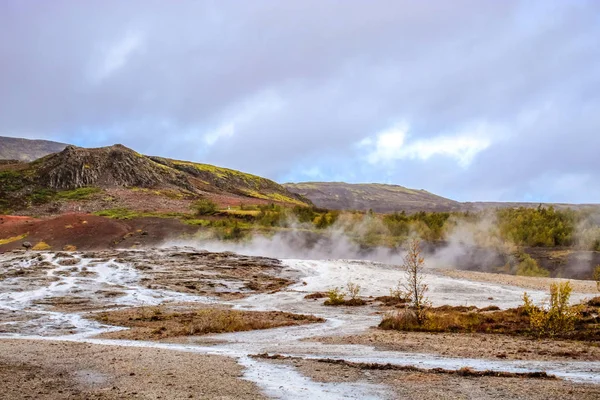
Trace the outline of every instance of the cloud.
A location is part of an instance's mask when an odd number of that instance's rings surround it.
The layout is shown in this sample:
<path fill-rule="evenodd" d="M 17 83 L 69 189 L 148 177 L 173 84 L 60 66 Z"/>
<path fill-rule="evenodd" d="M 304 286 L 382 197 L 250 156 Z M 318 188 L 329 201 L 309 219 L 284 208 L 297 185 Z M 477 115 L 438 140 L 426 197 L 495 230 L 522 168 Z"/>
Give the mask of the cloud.
<path fill-rule="evenodd" d="M 235 132 L 235 123 L 228 123 L 221 126 L 216 129 L 216 130 L 211 132 L 204 135 L 204 140 L 208 146 L 214 145 L 219 139 L 228 138 L 233 136 Z"/>
<path fill-rule="evenodd" d="M 599 187 L 600 101 L 599 1 L 514 0 L 481 2 L 476 0 L 438 1 L 381 0 L 369 1 L 309 0 L 296 2 L 180 0 L 174 4 L 151 0 L 77 2 L 73 0 L 58 0 L 49 5 L 7 0 L 0 3 L 0 135 L 27 136 L 95 146 L 123 143 L 143 153 L 218 164 L 279 180 L 324 179 L 393 183 L 424 189 L 461 200 L 489 200 L 558 199 L 579 202 L 598 201 L 591 187 Z M 559 179 L 560 188 L 550 184 Z"/>
<path fill-rule="evenodd" d="M 128 60 L 128 58 L 132 56 L 134 52 L 140 48 L 143 42 L 140 34 L 132 32 L 128 32 L 123 38 L 102 51 L 102 60 L 99 64 L 98 68 L 95 72 L 94 76 L 94 80 L 101 81 L 109 77 L 123 67 L 124 67 Z"/>
<path fill-rule="evenodd" d="M 423 139 L 408 141 L 409 133 L 407 125 L 401 125 L 379 133 L 374 139 L 366 138 L 358 143 L 358 147 L 367 150 L 366 158 L 370 164 L 387 164 L 399 160 L 407 159 L 425 161 L 437 156 L 448 157 L 456 161 L 462 167 L 467 169 L 476 155 L 490 146 L 491 142 L 489 138 L 473 135 L 458 134 L 453 136 L 439 136 Z"/>

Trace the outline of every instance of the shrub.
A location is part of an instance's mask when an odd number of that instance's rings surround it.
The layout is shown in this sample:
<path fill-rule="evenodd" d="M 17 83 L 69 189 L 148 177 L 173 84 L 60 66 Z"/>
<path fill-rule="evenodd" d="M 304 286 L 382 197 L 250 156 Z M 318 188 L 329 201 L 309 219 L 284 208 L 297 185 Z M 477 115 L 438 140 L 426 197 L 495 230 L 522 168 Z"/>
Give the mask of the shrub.
<path fill-rule="evenodd" d="M 524 308 L 530 319 L 530 326 L 532 333 L 538 336 L 547 336 L 551 337 L 567 333 L 573 331 L 579 314 L 576 308 L 569 306 L 569 301 L 572 290 L 570 282 L 565 282 L 550 285 L 550 296 L 548 308 L 541 307 L 534 305 L 530 297 L 525 292 L 523 297 L 524 303 Z"/>
<path fill-rule="evenodd" d="M 315 218 L 316 214 L 313 208 L 309 207 L 295 206 L 292 210 L 293 213 L 296 217 L 300 223 L 306 223 L 311 222 Z"/>
<path fill-rule="evenodd" d="M 225 234 L 223 235 L 223 239 L 226 240 L 238 240 L 243 238 L 244 236 L 244 232 L 239 226 L 237 222 L 235 222 L 234 226 L 231 228 L 226 230 Z"/>
<path fill-rule="evenodd" d="M 333 306 L 343 305 L 345 301 L 344 299 L 346 294 L 341 289 L 336 287 L 336 288 L 329 289 L 326 293 L 328 298 L 329 299 L 324 302 L 324 305 Z"/>
<path fill-rule="evenodd" d="M 549 271 L 539 266 L 536 260 L 526 253 L 522 253 L 520 256 L 520 261 L 517 267 L 516 275 L 522 276 L 541 277 L 549 277 Z"/>
<path fill-rule="evenodd" d="M 394 287 L 389 290 L 390 294 L 389 297 L 395 299 L 399 302 L 406 302 L 406 296 L 402 287 L 401 283 L 399 283 Z"/>
<path fill-rule="evenodd" d="M 417 317 L 416 313 L 412 310 L 405 310 L 407 309 L 398 311 L 386 313 L 383 319 L 379 325 L 379 328 L 389 330 L 409 331 L 418 330 L 421 325 Z"/>
<path fill-rule="evenodd" d="M 77 250 L 76 246 L 72 245 L 65 245 L 63 248 L 64 251 L 75 251 Z"/>
<path fill-rule="evenodd" d="M 595 267 L 595 268 L 593 277 L 596 282 L 597 288 L 599 292 L 600 290 L 600 265 L 599 265 Z"/>
<path fill-rule="evenodd" d="M 201 216 L 204 215 L 212 215 L 216 213 L 218 209 L 217 205 L 213 201 L 206 199 L 202 199 L 195 202 L 193 207 L 194 207 L 196 214 Z"/>

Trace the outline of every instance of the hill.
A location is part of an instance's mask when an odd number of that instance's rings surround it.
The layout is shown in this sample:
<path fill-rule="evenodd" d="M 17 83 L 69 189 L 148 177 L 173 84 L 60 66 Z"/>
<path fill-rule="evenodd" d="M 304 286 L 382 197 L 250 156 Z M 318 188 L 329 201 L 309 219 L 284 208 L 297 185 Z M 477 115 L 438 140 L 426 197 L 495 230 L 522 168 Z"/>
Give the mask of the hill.
<path fill-rule="evenodd" d="M 340 182 L 308 182 L 304 183 L 288 183 L 283 185 L 290 191 L 301 195 L 309 199 L 318 207 L 343 210 L 343 209 L 366 210 L 371 209 L 375 211 L 384 213 L 398 211 L 414 212 L 419 211 L 452 211 L 461 209 L 461 203 L 431 193 L 424 190 L 415 190 L 396 185 L 376 184 L 351 184 Z"/>
<path fill-rule="evenodd" d="M 32 140 L 19 138 L 5 137 L 0 136 L 0 160 L 7 160 L 30 161 L 34 160 L 52 153 L 61 152 L 68 144 L 43 140 Z"/>
<path fill-rule="evenodd" d="M 18 163 L 0 164 L 0 214 L 17 211 L 29 215 L 57 214 L 65 212 L 95 211 L 115 208 L 175 212 L 188 212 L 193 202 L 201 198 L 207 198 L 222 206 L 229 205 L 279 203 L 294 205 L 311 205 L 301 196 L 290 192 L 282 186 L 270 180 L 241 172 L 209 165 L 145 156 L 121 145 L 90 149 L 68 146 L 60 152 L 48 155 L 29 163 Z"/>

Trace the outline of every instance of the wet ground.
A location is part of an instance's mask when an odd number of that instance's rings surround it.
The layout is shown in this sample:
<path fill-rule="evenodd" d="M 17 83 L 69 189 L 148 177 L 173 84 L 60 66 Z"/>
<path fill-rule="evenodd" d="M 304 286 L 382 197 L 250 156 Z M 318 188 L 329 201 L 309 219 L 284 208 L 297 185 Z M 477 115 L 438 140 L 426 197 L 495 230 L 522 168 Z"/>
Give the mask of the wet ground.
<path fill-rule="evenodd" d="M 498 359 L 474 352 L 468 358 L 452 352 L 445 354 L 436 346 L 410 347 L 380 346 L 367 340 L 340 340 L 349 337 L 364 337 L 381 319 L 381 310 L 375 304 L 364 307 L 325 307 L 320 300 L 306 300 L 304 295 L 353 282 L 362 286 L 361 295 L 366 298 L 386 295 L 404 274 L 398 267 L 362 261 L 337 260 L 323 261 L 285 260 L 240 256 L 230 253 L 209 253 L 190 248 L 171 248 L 131 251 L 10 253 L 0 256 L 0 337 L 4 339 L 86 344 L 96 346 L 122 346 L 130 348 L 226 357 L 235 360 L 243 369 L 242 379 L 254 384 L 263 396 L 275 398 L 395 398 L 414 383 L 399 371 L 396 382 L 392 372 L 341 373 L 338 366 L 317 364 L 318 358 L 338 359 L 350 362 L 415 366 L 424 371 L 436 368 L 455 370 L 466 368 L 521 373 L 543 370 L 562 379 L 551 383 L 520 379 L 533 385 L 551 385 L 555 391 L 581 397 L 598 394 L 600 380 L 600 362 L 593 352 L 579 359 L 574 352 L 552 358 L 537 357 Z M 167 304 L 217 304 L 245 310 L 274 310 L 314 315 L 325 318 L 327 322 L 300 326 L 197 337 L 189 336 L 174 342 L 156 342 L 101 339 L 99 335 L 124 328 L 104 325 L 89 318 L 89 313 L 127 307 Z M 514 307 L 522 303 L 523 289 L 519 287 L 450 277 L 432 271 L 426 278 L 433 304 Z M 302 361 L 272 361 L 251 357 L 263 353 L 290 356 Z M 542 301 L 546 295 L 541 290 L 527 290 L 535 301 Z M 587 293 L 574 293 L 574 302 L 591 296 Z M 481 381 L 484 386 L 495 385 L 496 380 Z M 546 398 L 531 393 L 521 398 Z M 482 397 L 470 398 L 494 398 L 491 391 Z"/>

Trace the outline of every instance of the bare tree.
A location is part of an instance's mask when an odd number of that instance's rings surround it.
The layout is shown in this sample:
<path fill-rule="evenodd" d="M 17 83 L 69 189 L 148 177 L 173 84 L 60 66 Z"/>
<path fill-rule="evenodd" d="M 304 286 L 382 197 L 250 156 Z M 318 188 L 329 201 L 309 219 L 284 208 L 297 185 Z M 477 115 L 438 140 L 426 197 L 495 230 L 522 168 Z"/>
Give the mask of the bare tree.
<path fill-rule="evenodd" d="M 421 254 L 420 241 L 417 239 L 412 239 L 408 245 L 408 251 L 404 259 L 403 267 L 405 270 L 406 278 L 402 285 L 405 290 L 411 306 L 415 312 L 418 323 L 421 324 L 425 321 L 425 309 L 430 305 L 425 295 L 429 287 L 424 282 L 424 275 L 425 261 Z"/>

